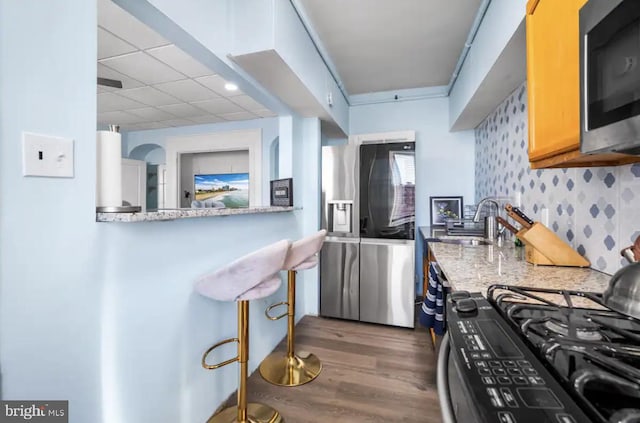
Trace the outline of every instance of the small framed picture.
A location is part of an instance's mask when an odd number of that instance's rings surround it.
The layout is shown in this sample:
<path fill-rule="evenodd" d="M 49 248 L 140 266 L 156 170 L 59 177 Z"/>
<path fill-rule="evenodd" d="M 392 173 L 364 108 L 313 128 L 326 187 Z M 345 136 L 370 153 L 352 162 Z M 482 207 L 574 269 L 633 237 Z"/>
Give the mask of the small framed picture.
<path fill-rule="evenodd" d="M 287 179 L 272 180 L 270 183 L 271 197 L 271 206 L 293 206 L 293 193 L 292 178 L 285 178 Z"/>
<path fill-rule="evenodd" d="M 432 227 L 437 226 L 444 226 L 446 223 L 446 219 L 459 219 L 463 217 L 463 196 L 437 197 L 432 196 L 430 199 L 430 224 Z"/>

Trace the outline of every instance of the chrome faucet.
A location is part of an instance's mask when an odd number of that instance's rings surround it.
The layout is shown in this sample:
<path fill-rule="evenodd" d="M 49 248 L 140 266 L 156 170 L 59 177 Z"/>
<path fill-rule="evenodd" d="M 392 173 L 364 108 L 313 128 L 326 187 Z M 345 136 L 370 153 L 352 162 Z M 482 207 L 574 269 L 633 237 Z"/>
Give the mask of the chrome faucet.
<path fill-rule="evenodd" d="M 498 223 L 496 217 L 500 215 L 500 207 L 497 201 L 492 198 L 488 197 L 481 200 L 478 204 L 476 212 L 473 218 L 473 222 L 479 222 L 481 213 L 483 206 L 487 203 L 494 204 L 496 207 L 496 215 L 490 215 L 485 217 L 484 226 L 484 235 L 486 239 L 494 240 L 502 234 L 497 229 Z"/>
<path fill-rule="evenodd" d="M 480 216 L 483 206 L 487 203 L 491 203 L 495 205 L 496 207 L 496 216 L 500 216 L 500 207 L 497 201 L 490 197 L 489 197 L 482 199 L 478 204 L 476 212 L 473 218 L 473 222 L 479 222 L 480 218 Z"/>

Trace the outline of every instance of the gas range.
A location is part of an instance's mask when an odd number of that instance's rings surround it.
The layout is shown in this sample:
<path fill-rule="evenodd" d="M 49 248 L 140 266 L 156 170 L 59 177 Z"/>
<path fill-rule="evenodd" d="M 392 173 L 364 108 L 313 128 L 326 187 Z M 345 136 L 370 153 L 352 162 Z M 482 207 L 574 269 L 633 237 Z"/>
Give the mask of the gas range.
<path fill-rule="evenodd" d="M 450 344 L 450 357 L 464 390 L 481 422 L 519 423 L 528 422 L 580 423 L 584 422 L 609 423 L 640 423 L 640 321 L 608 309 L 603 303 L 599 294 L 582 292 L 495 285 L 487 291 L 487 299 L 478 293 L 453 292 L 447 300 L 448 340 Z"/>

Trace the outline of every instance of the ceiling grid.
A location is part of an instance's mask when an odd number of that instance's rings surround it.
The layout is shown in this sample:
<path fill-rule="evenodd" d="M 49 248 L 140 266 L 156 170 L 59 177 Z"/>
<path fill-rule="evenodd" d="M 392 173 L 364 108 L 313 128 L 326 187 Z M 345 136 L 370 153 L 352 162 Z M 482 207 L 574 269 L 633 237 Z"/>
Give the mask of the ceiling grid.
<path fill-rule="evenodd" d="M 126 12 L 110 0 L 98 0 L 98 77 L 122 81 L 122 89 L 98 85 L 98 124 L 118 124 L 125 130 L 140 130 L 240 120 L 248 120 L 277 115 L 239 90 L 230 91 L 225 88 L 227 81 L 200 63 Z"/>

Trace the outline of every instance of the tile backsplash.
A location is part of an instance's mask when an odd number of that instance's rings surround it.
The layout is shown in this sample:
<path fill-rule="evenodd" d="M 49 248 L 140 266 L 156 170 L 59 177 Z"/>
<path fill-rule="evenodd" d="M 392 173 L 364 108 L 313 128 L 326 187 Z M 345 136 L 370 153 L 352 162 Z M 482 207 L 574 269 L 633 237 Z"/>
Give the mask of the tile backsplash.
<path fill-rule="evenodd" d="M 509 197 L 515 201 L 516 193 L 520 192 L 522 209 L 535 220 L 542 220 L 543 209 L 547 209 L 549 227 L 588 259 L 594 269 L 611 274 L 627 263 L 620 255 L 620 250 L 630 245 L 640 234 L 640 164 L 608 167 L 531 170 L 528 159 L 527 91 L 526 82 L 509 96 L 475 130 L 476 163 L 475 168 L 475 183 L 476 201 L 488 196 Z"/>

